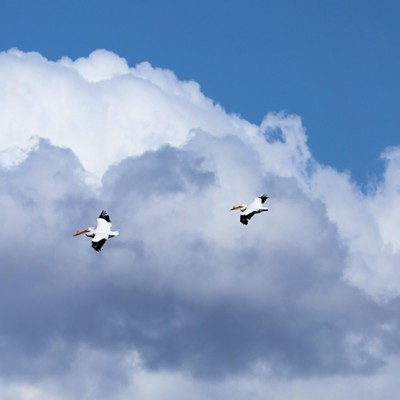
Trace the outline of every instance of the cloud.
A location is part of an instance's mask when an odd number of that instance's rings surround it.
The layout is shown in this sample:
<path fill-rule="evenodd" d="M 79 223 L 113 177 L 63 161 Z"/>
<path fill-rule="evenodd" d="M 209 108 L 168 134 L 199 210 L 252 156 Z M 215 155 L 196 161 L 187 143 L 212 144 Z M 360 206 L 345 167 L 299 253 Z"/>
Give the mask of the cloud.
<path fill-rule="evenodd" d="M 0 367 L 0 391 L 25 398 L 40 393 L 41 398 L 76 398 L 78 390 L 89 398 L 123 398 L 133 392 L 137 398 L 168 399 L 187 389 L 200 399 L 210 392 L 243 399 L 249 386 L 259 398 L 264 388 L 290 399 L 296 387 L 303 393 L 320 393 L 321 379 L 336 382 L 363 382 L 372 376 L 390 380 L 391 366 L 397 364 L 398 287 L 396 225 L 398 151 L 394 148 L 383 153 L 387 164 L 384 175 L 368 194 L 360 191 L 349 175 L 319 164 L 313 157 L 299 116 L 269 113 L 258 128 L 235 115 L 230 115 L 202 94 L 196 82 L 182 82 L 170 71 L 154 68 L 146 62 L 131 69 L 124 59 L 102 49 L 75 61 L 65 58 L 52 63 L 38 54 L 11 50 L 0 54 L 0 84 L 6 105 L 0 112 L 1 139 L 0 200 L 2 219 L 0 302 L 0 357 L 5 361 Z M 72 238 L 73 231 L 93 224 L 101 209 L 107 209 L 120 236 L 109 241 L 99 255 L 92 250 L 88 238 Z M 240 225 L 239 215 L 228 210 L 236 202 L 247 202 L 263 192 L 268 192 L 270 212 L 255 217 L 247 227 Z M 166 393 L 150 389 L 155 381 Z M 281 389 L 276 379 L 287 383 L 289 389 Z M 96 177 L 96 187 L 88 178 Z"/>
<path fill-rule="evenodd" d="M 155 149 L 164 144 L 179 146 L 185 142 L 192 129 L 200 128 L 220 135 L 225 133 L 255 131 L 255 127 L 237 117 L 228 116 L 222 109 L 202 94 L 196 82 L 180 82 L 172 72 L 153 68 L 148 63 L 140 64 L 135 68 L 129 69 L 125 60 L 110 52 L 100 50 L 93 53 L 86 59 L 71 60 L 64 58 L 52 63 L 37 53 L 25 53 L 14 49 L 0 54 L 0 84 L 4 106 L 0 111 L 0 128 L 3 133 L 0 143 L 0 152 L 16 147 L 26 147 L 30 138 L 35 135 L 51 140 L 53 144 L 70 148 L 79 158 L 85 170 L 99 177 L 113 164 L 128 156 L 139 155 L 150 149 Z"/>

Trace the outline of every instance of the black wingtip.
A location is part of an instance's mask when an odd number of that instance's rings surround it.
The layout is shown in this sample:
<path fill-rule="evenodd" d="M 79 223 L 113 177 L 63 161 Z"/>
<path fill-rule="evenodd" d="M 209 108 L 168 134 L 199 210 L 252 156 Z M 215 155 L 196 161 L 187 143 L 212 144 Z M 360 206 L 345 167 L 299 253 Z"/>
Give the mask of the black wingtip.
<path fill-rule="evenodd" d="M 93 242 L 92 240 L 92 247 L 95 251 L 100 252 L 102 248 L 106 241 L 106 239 L 102 239 L 97 242 Z"/>
<path fill-rule="evenodd" d="M 260 198 L 262 203 L 264 203 L 269 197 L 268 195 L 264 194 L 258 197 Z"/>
<path fill-rule="evenodd" d="M 106 211 L 104 210 L 102 210 L 102 211 L 98 218 L 101 218 L 107 221 L 107 222 L 111 222 L 110 218 Z"/>
<path fill-rule="evenodd" d="M 245 225 L 248 225 L 248 220 L 246 216 L 245 215 L 241 215 L 240 218 L 240 222 Z"/>

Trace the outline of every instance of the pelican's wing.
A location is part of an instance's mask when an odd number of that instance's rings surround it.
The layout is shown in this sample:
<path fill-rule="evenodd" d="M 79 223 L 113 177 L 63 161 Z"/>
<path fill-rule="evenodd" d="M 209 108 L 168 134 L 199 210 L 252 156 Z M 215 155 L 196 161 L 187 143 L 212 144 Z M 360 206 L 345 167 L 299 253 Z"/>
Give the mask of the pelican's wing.
<path fill-rule="evenodd" d="M 103 232 L 110 232 L 112 224 L 103 218 L 97 218 L 97 223 L 96 232 L 100 233 Z"/>
<path fill-rule="evenodd" d="M 97 217 L 106 220 L 104 221 L 111 222 L 110 218 L 106 211 L 104 210 L 103 209 L 99 217 Z"/>
<path fill-rule="evenodd" d="M 92 248 L 98 252 L 102 251 L 101 250 L 101 249 L 107 240 L 108 239 L 103 236 L 105 235 L 95 235 L 95 236 L 92 240 Z"/>
<path fill-rule="evenodd" d="M 264 195 L 257 197 L 249 204 L 247 208 L 243 213 L 243 214 L 247 216 L 251 214 L 252 213 L 257 212 L 265 210 L 268 210 L 268 208 L 263 206 L 263 204 L 268 198 L 268 196 Z"/>
<path fill-rule="evenodd" d="M 242 214 L 247 215 L 248 215 L 255 212 L 253 211 L 257 211 L 261 209 L 262 207 L 262 201 L 260 197 L 257 197 L 248 205 L 246 209 Z"/>
<path fill-rule="evenodd" d="M 256 212 L 254 211 L 252 212 L 251 212 L 247 214 L 242 214 L 240 217 L 240 222 L 245 225 L 247 225 L 249 220 L 254 216 Z"/>
<path fill-rule="evenodd" d="M 100 218 L 101 217 L 97 218 L 97 225 L 94 238 L 92 240 L 92 246 L 96 251 L 100 251 L 102 247 L 106 241 L 110 236 L 111 228 L 112 224 L 102 217 Z"/>

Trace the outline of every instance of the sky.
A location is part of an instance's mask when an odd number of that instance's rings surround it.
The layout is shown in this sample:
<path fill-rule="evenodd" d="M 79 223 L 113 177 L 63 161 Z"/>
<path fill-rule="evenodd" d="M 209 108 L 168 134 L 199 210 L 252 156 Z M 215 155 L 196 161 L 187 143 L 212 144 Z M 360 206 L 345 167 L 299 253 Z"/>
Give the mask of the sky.
<path fill-rule="evenodd" d="M 398 102 L 398 4 L 394 2 L 292 1 L 211 2 L 140 1 L 12 1 L 2 1 L 0 16 L 0 202 L 3 229 L 0 235 L 0 397 L 5 400 L 87 400 L 258 399 L 302 400 L 365 399 L 397 399 L 399 388 L 400 342 L 398 337 L 400 283 L 400 219 L 397 209 L 400 198 L 400 154 L 395 113 Z M 71 237 L 76 230 L 91 226 L 104 208 L 121 235 L 108 241 L 100 253 L 94 252 L 87 237 Z M 232 206 L 247 201 L 267 192 L 269 212 L 254 217 L 247 227 L 239 223 L 240 212 L 229 211 Z"/>

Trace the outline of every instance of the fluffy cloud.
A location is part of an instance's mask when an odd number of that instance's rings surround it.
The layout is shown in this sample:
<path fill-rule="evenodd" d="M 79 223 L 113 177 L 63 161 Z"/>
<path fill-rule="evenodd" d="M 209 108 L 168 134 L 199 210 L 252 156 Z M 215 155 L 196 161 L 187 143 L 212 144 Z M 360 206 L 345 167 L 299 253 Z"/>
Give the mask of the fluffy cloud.
<path fill-rule="evenodd" d="M 372 374 L 395 385 L 389 375 L 398 358 L 398 258 L 396 202 L 398 195 L 398 149 L 386 150 L 386 172 L 370 193 L 361 192 L 348 175 L 319 164 L 311 155 L 300 117 L 269 113 L 259 127 L 226 112 L 202 94 L 196 82 L 182 82 L 170 71 L 155 69 L 145 62 L 131 69 L 123 59 L 103 49 L 76 61 L 65 58 L 53 63 L 38 54 L 12 50 L 0 54 L 0 85 L 4 107 L 0 111 L 1 141 L 0 206 L 3 211 L 1 250 L 0 315 L 1 394 L 22 398 L 76 398 L 78 392 L 89 398 L 135 398 L 170 399 L 190 390 L 200 399 L 211 393 L 219 397 L 248 398 L 248 387 L 260 398 L 265 388 L 282 398 L 293 398 L 293 387 L 301 391 L 300 399 L 321 392 L 320 378 L 334 382 L 363 382 Z M 108 242 L 101 253 L 94 253 L 87 238 L 71 238 L 72 231 L 92 224 L 102 208 L 108 211 L 121 236 Z M 263 192 L 270 194 L 270 212 L 255 217 L 246 228 L 229 208 L 236 202 L 249 201 Z M 286 390 L 276 383 L 276 379 L 285 381 Z"/>
<path fill-rule="evenodd" d="M 226 115 L 221 108 L 203 95 L 196 82 L 180 82 L 172 72 L 154 69 L 146 62 L 130 70 L 124 60 L 114 54 L 104 51 L 95 51 L 88 58 L 74 61 L 64 58 L 57 62 L 50 62 L 37 53 L 23 53 L 17 50 L 11 50 L 0 54 L 0 87 L 4 106 L 0 111 L 0 128 L 3 133 L 0 140 L 0 151 L 28 147 L 31 136 L 38 136 L 51 140 L 54 145 L 70 148 L 79 158 L 85 169 L 99 178 L 110 165 L 126 157 L 141 154 L 148 149 L 155 149 L 164 144 L 181 145 L 186 141 L 192 129 L 200 128 L 218 135 L 233 132 L 241 134 L 256 130 L 248 122 Z"/>

